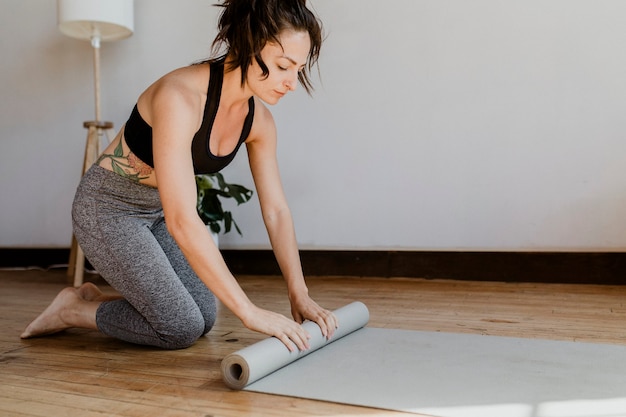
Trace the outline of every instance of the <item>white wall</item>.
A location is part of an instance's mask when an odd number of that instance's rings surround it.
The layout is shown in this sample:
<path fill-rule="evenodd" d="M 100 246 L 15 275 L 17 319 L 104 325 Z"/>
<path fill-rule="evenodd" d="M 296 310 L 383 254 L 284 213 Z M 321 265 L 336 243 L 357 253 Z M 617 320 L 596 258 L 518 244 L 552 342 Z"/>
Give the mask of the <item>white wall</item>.
<path fill-rule="evenodd" d="M 328 34 L 320 62 L 321 78 L 313 99 L 300 90 L 273 108 L 279 131 L 279 157 L 302 248 L 330 249 L 623 250 L 626 246 L 626 178 L 625 174 L 626 136 L 626 2 L 619 0 L 532 0 L 505 2 L 498 0 L 312 0 Z M 81 122 L 94 118 L 90 44 L 65 37 L 56 28 L 56 5 L 51 0 L 0 0 L 0 247 L 68 247 L 71 233 L 69 211 L 81 166 L 85 135 Z M 207 56 L 218 10 L 205 0 L 154 1 L 135 0 L 135 34 L 127 40 L 102 45 L 103 115 L 120 127 L 140 92 L 160 74 Z M 224 248 L 264 248 L 268 246 L 256 202 L 236 208 L 235 214 L 245 237 L 234 234 L 221 237 Z M 225 173 L 231 180 L 252 186 L 244 154 Z"/>

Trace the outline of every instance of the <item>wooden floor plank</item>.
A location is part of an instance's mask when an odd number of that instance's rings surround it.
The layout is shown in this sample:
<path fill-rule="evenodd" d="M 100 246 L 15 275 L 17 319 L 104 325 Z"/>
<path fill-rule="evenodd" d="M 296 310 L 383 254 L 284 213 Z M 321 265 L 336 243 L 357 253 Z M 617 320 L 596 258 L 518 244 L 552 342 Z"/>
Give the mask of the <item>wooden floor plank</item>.
<path fill-rule="evenodd" d="M 94 331 L 71 330 L 52 336 L 20 341 L 19 335 L 25 326 L 42 311 L 67 282 L 64 270 L 35 271 L 0 271 L 0 375 L 0 415 L 20 417 L 51 416 L 121 416 L 130 417 L 151 415 L 183 417 L 294 416 L 402 416 L 407 414 L 317 401 L 228 390 L 221 381 L 219 362 L 228 354 L 266 337 L 245 328 L 231 312 L 221 307 L 215 328 L 188 350 L 169 351 L 137 346 L 114 340 Z M 315 277 L 308 280 L 311 295 L 324 306 L 334 309 L 356 300 L 363 301 L 371 311 L 369 326 L 405 329 L 577 341 L 626 345 L 626 287 L 616 286 L 490 282 L 342 277 Z M 256 304 L 287 315 L 291 314 L 284 283 L 279 277 L 240 276 L 240 283 Z M 102 285 L 97 276 L 87 277 Z M 105 286 L 107 293 L 115 292 Z"/>

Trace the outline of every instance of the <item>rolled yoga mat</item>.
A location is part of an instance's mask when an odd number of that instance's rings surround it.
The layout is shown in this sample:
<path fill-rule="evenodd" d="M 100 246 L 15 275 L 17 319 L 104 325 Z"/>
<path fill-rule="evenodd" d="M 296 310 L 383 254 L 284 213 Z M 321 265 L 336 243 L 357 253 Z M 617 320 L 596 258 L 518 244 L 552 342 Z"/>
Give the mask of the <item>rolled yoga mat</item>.
<path fill-rule="evenodd" d="M 334 311 L 339 323 L 339 325 L 331 339 L 327 339 L 322 335 L 320 327 L 314 322 L 306 321 L 302 326 L 311 336 L 309 342 L 310 348 L 305 351 L 296 350 L 291 353 L 282 342 L 276 338 L 272 337 L 264 340 L 226 356 L 221 363 L 222 378 L 228 387 L 238 390 L 244 389 L 248 385 L 321 348 L 365 326 L 369 320 L 369 312 L 366 306 L 360 302 L 354 302 Z"/>

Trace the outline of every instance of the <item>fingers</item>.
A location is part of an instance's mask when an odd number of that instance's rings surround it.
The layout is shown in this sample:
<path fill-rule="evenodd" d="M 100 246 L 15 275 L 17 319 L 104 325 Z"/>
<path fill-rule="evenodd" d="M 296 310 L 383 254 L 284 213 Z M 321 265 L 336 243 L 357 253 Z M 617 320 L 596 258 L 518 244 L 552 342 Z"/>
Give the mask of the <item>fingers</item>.
<path fill-rule="evenodd" d="M 257 309 L 255 314 L 251 315 L 244 321 L 244 325 L 252 330 L 258 331 L 275 337 L 281 341 L 291 353 L 297 349 L 304 351 L 309 349 L 309 340 L 310 336 L 301 325 L 280 314 L 261 309 Z"/>
<path fill-rule="evenodd" d="M 331 311 L 318 307 L 317 311 L 313 314 L 309 314 L 309 320 L 316 323 L 319 327 L 322 334 L 324 338 L 329 339 L 334 335 L 335 331 L 338 327 L 338 320 L 334 314 Z"/>
<path fill-rule="evenodd" d="M 320 327 L 322 334 L 325 338 L 330 339 L 334 335 L 335 331 L 338 327 L 338 321 L 336 317 L 332 312 L 328 310 L 322 309 L 315 321 Z"/>
<path fill-rule="evenodd" d="M 308 297 L 304 297 L 292 303 L 292 315 L 295 321 L 300 323 L 306 319 L 316 323 L 320 328 L 322 334 L 326 339 L 330 339 L 334 334 L 339 325 L 338 320 L 334 314 L 330 311 L 321 307 L 314 301 Z"/>
<path fill-rule="evenodd" d="M 280 315 L 279 328 L 280 326 L 279 333 L 274 335 L 285 344 L 290 351 L 294 351 L 296 347 L 301 351 L 307 350 L 310 347 L 309 342 L 310 336 L 301 325 L 292 320 L 291 320 L 284 316 Z"/>
<path fill-rule="evenodd" d="M 313 302 L 312 304 L 308 304 L 306 308 L 294 309 L 293 315 L 295 320 L 291 320 L 282 315 L 264 310 L 257 310 L 257 314 L 254 314 L 251 321 L 243 322 L 248 328 L 268 334 L 275 337 L 281 341 L 291 353 L 296 350 L 304 351 L 310 348 L 309 340 L 311 336 L 306 331 L 299 323 L 305 319 L 315 322 L 319 327 L 323 337 L 328 340 L 334 336 L 335 332 L 339 325 L 337 317 L 330 311 L 322 308 Z"/>
<path fill-rule="evenodd" d="M 296 324 L 298 328 L 296 329 L 290 329 L 275 336 L 286 346 L 290 352 L 294 352 L 297 349 L 301 351 L 307 350 L 310 348 L 309 341 L 310 335 L 300 326 Z"/>

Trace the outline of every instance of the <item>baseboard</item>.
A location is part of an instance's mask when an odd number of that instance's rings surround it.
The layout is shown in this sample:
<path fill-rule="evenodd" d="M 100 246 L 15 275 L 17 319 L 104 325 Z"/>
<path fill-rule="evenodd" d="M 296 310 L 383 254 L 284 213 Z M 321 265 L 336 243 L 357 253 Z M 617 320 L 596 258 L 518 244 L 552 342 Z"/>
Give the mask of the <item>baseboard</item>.
<path fill-rule="evenodd" d="M 626 285 L 626 253 L 618 252 L 495 252 L 475 251 L 358 251 L 323 250 L 303 250 L 300 255 L 305 275 L 316 276 L 395 277 L 484 281 Z M 280 275 L 280 271 L 271 250 L 221 250 L 225 260 L 234 275 Z M 38 267 L 47 268 L 54 265 L 67 264 L 70 249 L 28 249 L 0 248 L 0 268 Z"/>
<path fill-rule="evenodd" d="M 568 252 L 510 252 L 426 251 L 328 251 L 310 250 L 301 252 L 301 260 L 305 275 L 314 276 L 404 277 L 411 278 L 468 280 L 479 281 L 565 283 L 620 285 L 626 284 L 626 253 Z M 225 259 L 234 273 L 244 274 L 251 273 L 267 275 L 281 274 L 271 251 L 223 251 Z"/>
<path fill-rule="evenodd" d="M 0 248 L 0 268 L 19 268 L 28 267 L 48 268 L 57 265 L 68 265 L 70 249 L 54 248 Z"/>

